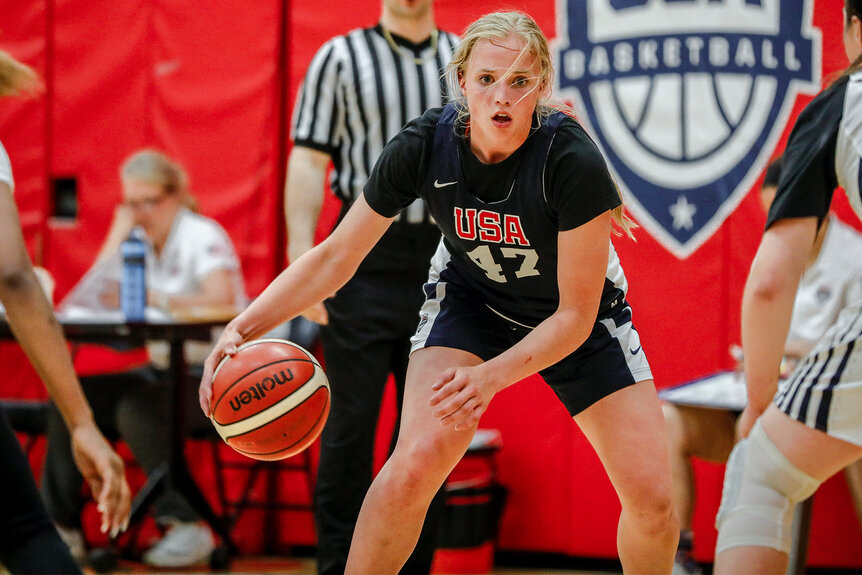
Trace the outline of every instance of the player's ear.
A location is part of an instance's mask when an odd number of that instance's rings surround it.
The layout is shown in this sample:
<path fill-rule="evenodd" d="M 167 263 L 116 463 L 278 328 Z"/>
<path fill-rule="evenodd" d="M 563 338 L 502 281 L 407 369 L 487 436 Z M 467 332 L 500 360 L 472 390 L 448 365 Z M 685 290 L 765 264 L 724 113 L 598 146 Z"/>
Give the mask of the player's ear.
<path fill-rule="evenodd" d="M 465 88 L 466 81 L 464 75 L 463 70 L 459 68 L 457 72 L 458 78 L 458 82 L 461 92 L 462 96 L 466 97 Z"/>

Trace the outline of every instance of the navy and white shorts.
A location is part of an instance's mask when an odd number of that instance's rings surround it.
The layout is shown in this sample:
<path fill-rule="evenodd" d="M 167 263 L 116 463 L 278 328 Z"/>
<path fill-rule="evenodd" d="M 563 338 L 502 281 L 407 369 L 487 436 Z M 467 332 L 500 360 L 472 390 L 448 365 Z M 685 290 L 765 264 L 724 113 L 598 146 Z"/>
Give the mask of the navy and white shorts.
<path fill-rule="evenodd" d="M 601 399 L 620 389 L 653 378 L 636 330 L 632 323 L 632 312 L 629 304 L 623 304 L 610 315 L 597 321 L 588 339 L 573 353 L 539 373 L 560 399 L 573 417 Z M 420 311 L 420 321 L 416 333 L 411 339 L 411 353 L 422 348 L 437 346 L 459 349 L 473 354 L 486 361 L 509 349 L 529 333 L 532 328 L 505 317 L 478 298 L 450 283 L 436 282 L 424 284 L 426 300 Z"/>
<path fill-rule="evenodd" d="M 774 400 L 778 407 L 792 418 L 808 426 L 862 447 L 862 302 L 843 310 L 835 323 L 818 342 L 813 349 L 799 364 L 790 377 L 781 383 Z"/>

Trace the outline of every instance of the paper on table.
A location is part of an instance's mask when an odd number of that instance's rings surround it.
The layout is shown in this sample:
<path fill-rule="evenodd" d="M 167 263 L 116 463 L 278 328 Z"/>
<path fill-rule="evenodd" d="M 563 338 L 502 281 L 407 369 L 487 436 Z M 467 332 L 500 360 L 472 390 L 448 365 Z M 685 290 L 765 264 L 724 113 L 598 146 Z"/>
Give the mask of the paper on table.
<path fill-rule="evenodd" d="M 57 316 L 62 323 L 125 323 L 125 318 L 121 310 L 92 309 L 79 306 L 66 306 L 60 311 L 58 311 Z M 147 307 L 145 310 L 145 321 L 151 323 L 167 323 L 175 320 L 168 314 L 158 308 Z"/>
<path fill-rule="evenodd" d="M 674 404 L 737 411 L 742 411 L 747 404 L 747 395 L 745 381 L 742 374 L 731 371 L 723 371 L 710 376 L 676 386 L 659 390 L 658 394 L 660 399 Z"/>
<path fill-rule="evenodd" d="M 103 304 L 100 295 L 108 289 L 117 289 L 121 278 L 120 258 L 118 254 L 114 254 L 94 264 L 84 275 L 66 296 L 57 308 L 60 313 L 64 313 L 67 308 L 74 309 L 76 314 L 88 311 L 94 314 L 100 314 L 104 312 L 116 312 L 119 322 L 124 320 L 119 308 L 109 309 Z"/>

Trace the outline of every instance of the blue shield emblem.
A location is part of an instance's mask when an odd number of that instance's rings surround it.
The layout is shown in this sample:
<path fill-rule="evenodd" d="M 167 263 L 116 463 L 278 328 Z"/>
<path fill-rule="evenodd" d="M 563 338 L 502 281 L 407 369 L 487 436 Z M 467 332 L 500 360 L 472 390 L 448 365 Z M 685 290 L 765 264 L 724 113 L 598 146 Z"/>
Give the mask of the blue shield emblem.
<path fill-rule="evenodd" d="M 797 94 L 820 90 L 820 34 L 812 25 L 810 0 L 560 0 L 557 75 L 560 94 L 572 97 L 583 121 L 602 149 L 633 213 L 648 231 L 677 257 L 686 258 L 711 237 L 756 181 L 785 126 Z"/>

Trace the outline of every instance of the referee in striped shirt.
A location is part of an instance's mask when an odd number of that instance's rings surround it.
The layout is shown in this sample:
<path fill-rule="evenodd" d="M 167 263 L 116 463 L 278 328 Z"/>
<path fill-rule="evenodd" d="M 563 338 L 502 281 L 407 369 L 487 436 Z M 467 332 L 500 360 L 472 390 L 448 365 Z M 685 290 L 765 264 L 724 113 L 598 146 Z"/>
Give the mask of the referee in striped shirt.
<path fill-rule="evenodd" d="M 292 130 L 294 146 L 289 159 L 286 192 L 286 208 L 289 259 L 293 261 L 313 246 L 328 166 L 332 162 L 331 189 L 342 202 L 342 217 L 360 193 L 383 147 L 410 120 L 446 102 L 446 86 L 442 76 L 458 38 L 435 27 L 432 0 L 384 0 L 379 24 L 332 38 L 321 47 L 310 64 L 295 105 Z M 411 338 L 415 331 L 423 296 L 421 289 L 441 234 L 420 199 L 403 213 L 360 266 L 354 277 L 325 303 L 307 310 L 303 316 L 322 325 L 321 337 L 332 394 L 332 408 L 321 439 L 321 453 L 315 492 L 318 574 L 343 574 L 355 525 L 363 499 L 371 483 L 376 426 L 385 385 L 390 374 L 394 375 L 400 407 Z M 428 574 L 433 560 L 435 521 L 444 504 L 442 490 L 431 507 L 418 546 L 401 572 Z"/>

